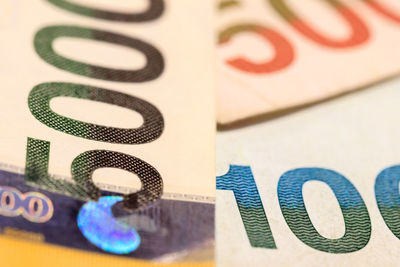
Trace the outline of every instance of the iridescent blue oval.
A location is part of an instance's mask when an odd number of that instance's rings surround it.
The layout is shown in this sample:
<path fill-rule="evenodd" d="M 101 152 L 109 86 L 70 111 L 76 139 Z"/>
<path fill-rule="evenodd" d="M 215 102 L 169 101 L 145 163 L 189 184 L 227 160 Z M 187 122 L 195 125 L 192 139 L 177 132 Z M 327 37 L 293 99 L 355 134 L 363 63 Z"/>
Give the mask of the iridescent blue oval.
<path fill-rule="evenodd" d="M 140 242 L 140 237 L 136 230 L 123 223 L 118 222 L 112 215 L 111 207 L 117 202 L 121 201 L 123 197 L 111 196 L 99 197 L 98 202 L 88 202 L 81 207 L 77 219 L 78 226 L 83 235 L 93 244 L 105 251 L 117 254 L 126 254 L 138 249 Z"/>

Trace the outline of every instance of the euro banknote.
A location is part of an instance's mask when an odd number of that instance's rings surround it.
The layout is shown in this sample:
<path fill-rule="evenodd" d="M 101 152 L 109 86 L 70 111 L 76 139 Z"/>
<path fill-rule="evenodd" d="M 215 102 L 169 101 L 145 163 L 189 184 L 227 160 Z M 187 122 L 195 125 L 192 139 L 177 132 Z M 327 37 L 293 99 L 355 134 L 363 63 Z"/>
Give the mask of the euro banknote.
<path fill-rule="evenodd" d="M 218 2 L 217 30 L 218 38 L 217 61 L 217 118 L 221 128 L 231 127 L 265 119 L 301 107 L 355 90 L 398 74 L 400 70 L 400 2 L 396 0 L 238 0 L 222 0 Z"/>
<path fill-rule="evenodd" d="M 2 266 L 80 266 L 83 258 L 86 266 L 154 266 L 159 263 L 174 263 L 184 266 L 213 264 L 215 179 L 215 129 L 213 53 L 214 47 L 214 1 L 149 0 L 145 1 L 68 0 L 14 1 L 5 0 L 0 3 L 1 73 L 0 121 L 2 128 L 0 135 L 0 251 Z"/>
<path fill-rule="evenodd" d="M 399 118 L 400 96 L 400 79 L 394 79 L 383 84 L 287 115 L 277 119 L 234 130 L 219 132 L 217 136 L 217 201 L 216 222 L 217 266 L 352 266 L 398 266 L 398 250 L 400 246 L 400 196 L 399 192 L 400 172 L 400 147 L 397 142 L 400 134 Z"/>

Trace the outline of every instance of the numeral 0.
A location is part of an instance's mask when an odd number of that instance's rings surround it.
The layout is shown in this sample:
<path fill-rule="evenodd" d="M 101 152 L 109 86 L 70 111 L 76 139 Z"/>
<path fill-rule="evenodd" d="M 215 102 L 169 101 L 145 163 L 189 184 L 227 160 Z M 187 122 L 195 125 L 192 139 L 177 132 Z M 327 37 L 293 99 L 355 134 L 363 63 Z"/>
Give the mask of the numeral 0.
<path fill-rule="evenodd" d="M 35 86 L 31 91 L 28 100 L 28 104 L 31 112 L 35 117 L 38 120 L 49 127 L 75 136 L 87 139 L 111 143 L 126 144 L 141 144 L 151 142 L 157 139 L 162 133 L 164 126 L 163 116 L 157 108 L 151 104 L 141 99 L 129 95 L 106 89 L 70 83 L 46 83 Z M 138 112 L 143 118 L 144 124 L 136 129 L 129 129 L 109 127 L 79 121 L 59 115 L 52 111 L 50 107 L 50 100 L 56 97 L 71 97 L 101 102 L 126 108 Z"/>
<path fill-rule="evenodd" d="M 62 25 L 58 26 L 52 26 L 44 28 L 37 32 L 34 41 L 35 49 L 39 56 L 48 63 L 56 67 L 76 74 L 98 79 L 122 82 L 144 82 L 153 80 L 159 77 L 163 71 L 164 67 L 164 61 L 162 56 L 158 49 L 143 41 L 133 38 L 109 32 L 93 29 L 74 26 L 69 26 Z M 147 62 L 145 66 L 139 70 L 122 70 L 106 68 L 98 66 L 91 65 L 66 58 L 56 53 L 52 46 L 53 41 L 60 37 L 69 37 L 82 38 L 102 41 L 132 48 L 141 52 L 145 55 Z"/>
<path fill-rule="evenodd" d="M 107 20 L 113 21 L 128 22 L 142 22 L 154 20 L 160 17 L 165 9 L 163 0 L 148 0 L 149 4 L 149 8 L 145 11 L 141 13 L 130 13 L 112 12 L 105 10 L 98 9 L 87 7 L 80 5 L 64 0 L 46 0 L 58 7 L 74 13 L 90 17 Z"/>
<path fill-rule="evenodd" d="M 325 0 L 345 21 L 349 27 L 351 33 L 347 39 L 340 41 L 334 40 L 319 33 L 310 26 L 293 11 L 290 8 L 285 2 L 285 0 L 269 0 L 271 5 L 279 15 L 283 18 L 295 29 L 306 37 L 323 46 L 335 48 L 348 48 L 360 45 L 368 40 L 370 35 L 369 30 L 363 21 L 348 7 L 337 0 Z"/>

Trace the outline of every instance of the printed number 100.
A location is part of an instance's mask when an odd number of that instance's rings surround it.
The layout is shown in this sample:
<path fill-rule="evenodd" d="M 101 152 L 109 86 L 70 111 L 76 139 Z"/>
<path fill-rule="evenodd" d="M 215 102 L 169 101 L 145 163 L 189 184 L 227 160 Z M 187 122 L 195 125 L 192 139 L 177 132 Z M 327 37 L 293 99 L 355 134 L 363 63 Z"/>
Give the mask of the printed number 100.
<path fill-rule="evenodd" d="M 360 250 L 368 244 L 371 234 L 371 222 L 367 208 L 360 194 L 353 184 L 344 176 L 332 170 L 320 168 L 300 168 L 286 172 L 280 177 L 277 190 L 280 207 L 286 222 L 291 230 L 302 242 L 311 247 L 318 250 L 331 253 L 348 253 Z M 276 249 L 276 244 L 265 213 L 250 166 L 241 166 L 231 165 L 227 174 L 217 177 L 217 189 L 233 191 L 251 246 Z M 339 238 L 327 238 L 318 233 L 311 220 L 305 206 L 302 190 L 304 184 L 310 181 L 319 181 L 328 185 L 335 195 L 341 209 L 345 225 L 345 234 Z M 385 169 L 378 174 L 375 183 L 375 195 L 377 204 L 381 214 L 387 226 L 394 235 L 400 239 L 400 196 L 399 192 L 400 172 L 400 164 Z"/>

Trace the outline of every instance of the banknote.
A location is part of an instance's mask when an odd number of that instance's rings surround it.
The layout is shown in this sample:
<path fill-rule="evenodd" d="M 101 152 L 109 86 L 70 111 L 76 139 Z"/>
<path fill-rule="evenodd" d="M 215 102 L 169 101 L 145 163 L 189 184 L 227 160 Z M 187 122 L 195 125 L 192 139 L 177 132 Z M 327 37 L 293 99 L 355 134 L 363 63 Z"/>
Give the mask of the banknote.
<path fill-rule="evenodd" d="M 273 120 L 234 130 L 219 132 L 217 136 L 217 189 L 216 222 L 217 262 L 218 266 L 325 266 L 398 266 L 398 250 L 400 246 L 400 196 L 399 192 L 400 172 L 400 147 L 397 142 L 400 131 L 398 113 L 400 105 L 400 79 L 395 79 L 362 91 L 344 96 Z"/>
<path fill-rule="evenodd" d="M 400 2 L 396 0 L 243 0 L 220 0 L 218 4 L 217 30 L 218 38 L 217 61 L 217 118 L 221 128 L 231 127 L 254 121 L 259 121 L 291 110 L 354 90 L 363 88 L 370 84 L 400 73 Z"/>
<path fill-rule="evenodd" d="M 68 258 L 68 266 L 76 266 L 82 257 L 93 266 L 108 264 L 139 266 L 166 263 L 212 265 L 214 240 L 215 152 L 214 72 L 213 68 L 214 30 L 213 20 L 215 8 L 213 1 L 148 0 L 144 1 L 71 0 L 11 1 L 7 0 L 0 3 L 1 67 L 0 125 L 3 125 L 0 137 L 0 239 L 2 265 L 59 266 L 59 258 Z M 16 252 L 25 253 L 20 248 L 33 253 L 26 253 L 23 262 Z"/>

